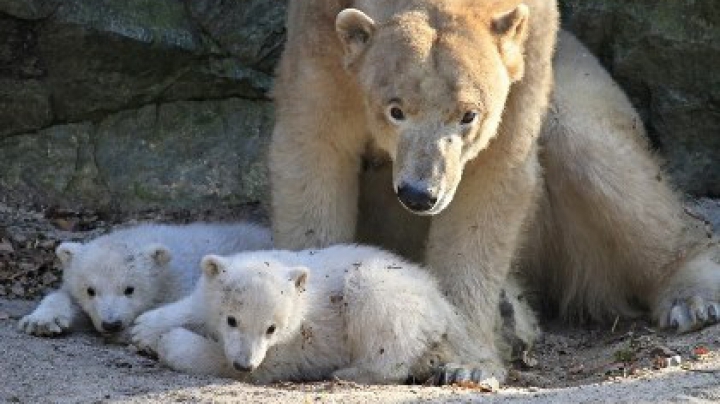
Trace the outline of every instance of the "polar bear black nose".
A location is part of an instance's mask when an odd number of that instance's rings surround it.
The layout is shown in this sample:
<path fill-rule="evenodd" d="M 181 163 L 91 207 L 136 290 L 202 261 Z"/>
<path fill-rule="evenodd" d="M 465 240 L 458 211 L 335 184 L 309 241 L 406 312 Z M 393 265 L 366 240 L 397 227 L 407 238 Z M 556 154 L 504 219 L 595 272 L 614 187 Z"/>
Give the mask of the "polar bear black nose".
<path fill-rule="evenodd" d="M 397 195 L 402 204 L 410 210 L 417 212 L 425 212 L 433 208 L 437 202 L 437 198 L 431 194 L 428 189 L 419 188 L 406 184 L 401 184 L 398 188 Z"/>
<path fill-rule="evenodd" d="M 107 332 L 117 332 L 122 330 L 123 326 L 122 321 L 117 320 L 119 321 L 107 322 L 103 321 L 101 325 L 104 331 Z"/>
<path fill-rule="evenodd" d="M 235 361 L 233 363 L 233 367 L 237 370 L 243 372 L 251 372 L 255 369 L 254 368 L 252 365 L 245 365 L 239 362 Z"/>

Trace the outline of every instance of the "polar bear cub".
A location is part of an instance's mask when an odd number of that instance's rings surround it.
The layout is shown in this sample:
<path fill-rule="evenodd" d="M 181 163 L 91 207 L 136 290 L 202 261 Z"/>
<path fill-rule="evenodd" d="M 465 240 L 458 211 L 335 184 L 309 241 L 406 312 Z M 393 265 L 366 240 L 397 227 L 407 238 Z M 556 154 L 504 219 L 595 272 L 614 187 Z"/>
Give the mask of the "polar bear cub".
<path fill-rule="evenodd" d="M 32 313 L 21 319 L 18 327 L 27 333 L 42 336 L 49 336 L 61 333 L 77 326 L 89 317 L 95 329 L 103 334 L 116 335 L 128 327 L 139 314 L 163 303 L 174 301 L 191 292 L 200 274 L 198 267 L 203 256 L 209 253 L 220 251 L 227 254 L 247 250 L 272 248 L 271 236 L 267 229 L 247 223 L 223 224 L 196 223 L 188 225 L 169 225 L 145 224 L 115 231 L 97 238 L 85 244 L 66 242 L 59 245 L 56 251 L 63 268 L 63 282 L 60 289 L 46 296 Z"/>
<path fill-rule="evenodd" d="M 203 275 L 194 292 L 184 299 L 141 315 L 131 331 L 134 342 L 141 347 L 157 352 L 160 360 L 170 367 L 181 371 L 231 377 L 258 383 L 267 383 L 283 380 L 304 381 L 319 380 L 331 377 L 363 383 L 402 383 L 411 375 L 420 379 L 427 378 L 438 364 L 462 360 L 482 364 L 483 371 L 472 379 L 481 380 L 500 375 L 487 372 L 489 367 L 503 373 L 501 364 L 492 354 L 493 350 L 471 343 L 467 331 L 455 310 L 440 292 L 435 280 L 426 271 L 394 255 L 372 247 L 353 245 L 338 245 L 321 250 L 248 252 L 226 257 L 211 254 L 202 260 Z M 202 328 L 201 334 L 188 330 Z"/>

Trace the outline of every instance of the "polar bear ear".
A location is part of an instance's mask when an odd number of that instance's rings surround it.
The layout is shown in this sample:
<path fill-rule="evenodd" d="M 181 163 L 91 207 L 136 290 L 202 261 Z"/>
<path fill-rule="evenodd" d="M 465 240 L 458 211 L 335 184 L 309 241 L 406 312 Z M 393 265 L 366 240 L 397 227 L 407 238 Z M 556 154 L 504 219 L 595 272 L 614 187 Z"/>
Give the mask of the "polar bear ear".
<path fill-rule="evenodd" d="M 337 15 L 335 24 L 336 32 L 344 48 L 346 57 L 346 65 L 351 64 L 357 57 L 363 53 L 371 39 L 376 29 L 375 22 L 367 15 L 361 11 L 353 8 L 349 8 L 342 11 Z"/>
<path fill-rule="evenodd" d="M 205 275 L 209 278 L 213 278 L 222 272 L 224 272 L 227 265 L 226 261 L 222 257 L 215 255 L 206 255 L 201 262 L 201 267 Z"/>
<path fill-rule="evenodd" d="M 79 243 L 71 242 L 64 242 L 59 245 L 56 249 L 56 255 L 59 259 L 65 269 L 69 267 L 72 261 L 79 253 L 83 246 Z"/>
<path fill-rule="evenodd" d="M 300 266 L 296 267 L 290 269 L 289 274 L 290 281 L 294 283 L 295 287 L 300 291 L 304 291 L 307 281 L 309 274 L 309 269 L 305 267 Z"/>
<path fill-rule="evenodd" d="M 499 36 L 499 50 L 503 61 L 513 82 L 520 80 L 524 73 L 524 45 L 527 37 L 529 13 L 529 7 L 521 3 L 514 9 L 508 12 L 495 16 L 492 22 L 492 28 L 495 34 Z"/>
<path fill-rule="evenodd" d="M 171 253 L 167 247 L 161 244 L 152 244 L 146 249 L 146 253 L 148 257 L 152 259 L 158 266 L 163 266 L 167 264 L 171 261 L 172 257 Z"/>

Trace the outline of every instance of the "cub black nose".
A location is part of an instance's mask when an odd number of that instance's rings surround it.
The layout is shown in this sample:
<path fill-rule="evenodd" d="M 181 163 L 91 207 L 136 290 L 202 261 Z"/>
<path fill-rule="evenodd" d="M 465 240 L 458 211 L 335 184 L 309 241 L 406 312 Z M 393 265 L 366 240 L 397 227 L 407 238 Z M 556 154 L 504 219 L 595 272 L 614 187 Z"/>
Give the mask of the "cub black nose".
<path fill-rule="evenodd" d="M 122 321 L 107 322 L 103 321 L 101 324 L 102 327 L 105 332 L 109 332 L 111 333 L 120 331 L 124 328 L 123 327 Z"/>
<path fill-rule="evenodd" d="M 398 187 L 397 195 L 402 204 L 410 210 L 417 212 L 425 212 L 433 208 L 437 202 L 437 198 L 431 194 L 429 190 L 415 187 L 407 184 L 403 184 Z"/>
<path fill-rule="evenodd" d="M 250 372 L 254 370 L 253 366 L 249 365 L 244 365 L 239 362 L 235 361 L 234 363 L 233 361 L 233 367 L 237 370 L 243 372 Z"/>

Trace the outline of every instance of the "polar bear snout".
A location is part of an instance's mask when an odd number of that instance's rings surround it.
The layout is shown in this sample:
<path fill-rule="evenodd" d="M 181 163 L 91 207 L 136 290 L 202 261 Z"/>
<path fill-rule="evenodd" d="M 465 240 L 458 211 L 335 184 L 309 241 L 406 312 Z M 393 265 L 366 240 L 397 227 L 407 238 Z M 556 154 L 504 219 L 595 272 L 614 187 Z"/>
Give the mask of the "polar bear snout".
<path fill-rule="evenodd" d="M 255 370 L 255 366 L 250 363 L 238 361 L 237 360 L 232 363 L 234 369 L 241 372 L 251 372 Z"/>
<path fill-rule="evenodd" d="M 402 204 L 408 209 L 414 212 L 419 213 L 430 211 L 436 205 L 438 198 L 427 188 L 415 184 L 401 183 L 397 190 L 397 195 Z"/>
<path fill-rule="evenodd" d="M 115 333 L 123 330 L 124 328 L 123 322 L 120 320 L 116 320 L 114 321 L 102 321 L 101 323 L 102 331 L 104 332 L 111 333 Z"/>

